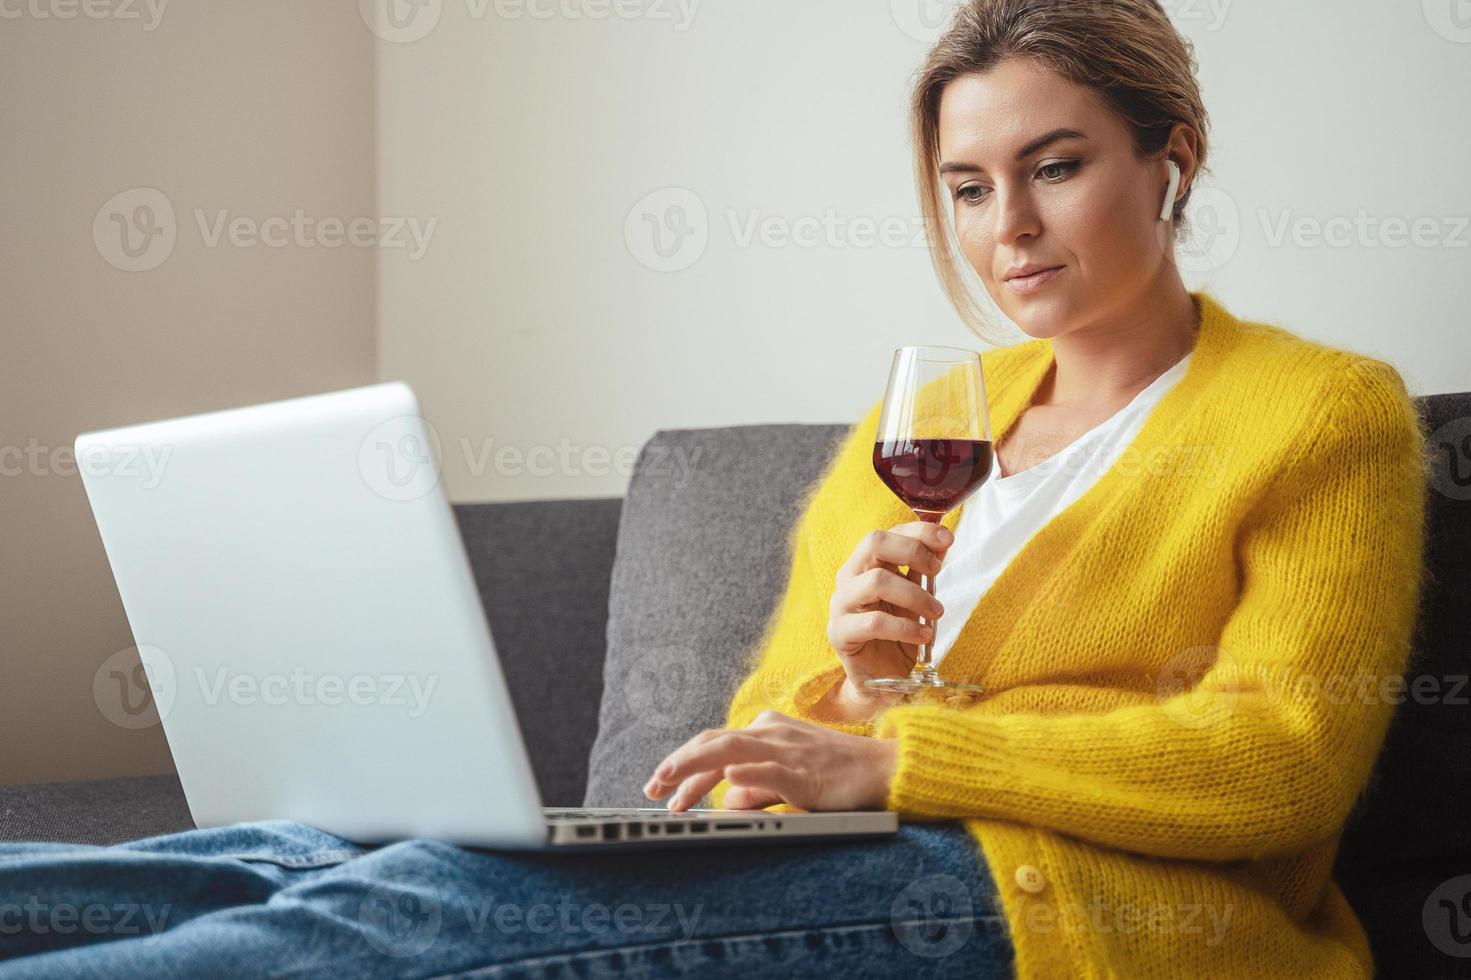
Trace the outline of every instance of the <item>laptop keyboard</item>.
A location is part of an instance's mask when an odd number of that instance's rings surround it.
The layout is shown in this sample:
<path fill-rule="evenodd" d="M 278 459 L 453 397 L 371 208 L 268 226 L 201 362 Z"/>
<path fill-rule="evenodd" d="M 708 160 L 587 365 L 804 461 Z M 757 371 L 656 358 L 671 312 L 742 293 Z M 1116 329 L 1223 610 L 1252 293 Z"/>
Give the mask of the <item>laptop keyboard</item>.
<path fill-rule="evenodd" d="M 574 810 L 544 810 L 545 819 L 562 821 L 571 820 L 607 820 L 630 819 L 644 820 L 653 819 L 691 819 L 694 815 L 650 808 L 652 809 L 601 809 L 596 811 Z"/>

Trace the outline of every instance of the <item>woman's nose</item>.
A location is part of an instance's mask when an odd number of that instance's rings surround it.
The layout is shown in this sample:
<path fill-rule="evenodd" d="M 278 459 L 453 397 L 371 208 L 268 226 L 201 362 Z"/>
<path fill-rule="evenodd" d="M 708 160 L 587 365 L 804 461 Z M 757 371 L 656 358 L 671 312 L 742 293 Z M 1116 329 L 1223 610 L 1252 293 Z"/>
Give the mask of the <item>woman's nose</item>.
<path fill-rule="evenodd" d="M 1039 214 L 1031 197 L 1024 191 L 1005 191 L 997 189 L 996 193 L 995 226 L 993 231 L 995 242 L 1009 244 L 1026 235 L 1036 236 L 1040 230 Z"/>

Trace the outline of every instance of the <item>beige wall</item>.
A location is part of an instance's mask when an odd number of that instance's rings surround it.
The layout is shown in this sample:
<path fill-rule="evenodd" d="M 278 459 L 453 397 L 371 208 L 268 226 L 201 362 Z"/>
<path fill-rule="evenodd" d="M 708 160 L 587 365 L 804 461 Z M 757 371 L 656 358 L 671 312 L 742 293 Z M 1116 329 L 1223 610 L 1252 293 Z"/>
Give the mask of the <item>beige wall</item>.
<path fill-rule="evenodd" d="M 173 767 L 158 725 L 132 730 L 110 724 L 93 700 L 93 674 L 109 656 L 133 643 L 79 480 L 51 450 L 67 450 L 79 431 L 361 384 L 374 380 L 374 256 L 365 247 L 307 248 L 304 233 L 282 248 L 209 242 L 198 228 L 198 211 L 211 231 L 221 211 L 260 222 L 273 215 L 343 218 L 374 215 L 372 40 L 352 3 L 205 0 L 167 4 L 155 22 L 144 3 L 98 8 L 140 12 L 141 19 L 21 16 L 0 18 L 0 128 L 6 152 L 0 211 L 0 455 L 0 783 L 166 772 Z M 102 245 L 93 242 L 94 217 L 114 195 L 141 186 L 163 192 L 175 211 L 173 251 L 151 271 L 121 272 L 107 258 L 127 264 L 114 226 L 104 213 Z M 124 198 L 108 210 L 131 215 L 134 202 Z"/>

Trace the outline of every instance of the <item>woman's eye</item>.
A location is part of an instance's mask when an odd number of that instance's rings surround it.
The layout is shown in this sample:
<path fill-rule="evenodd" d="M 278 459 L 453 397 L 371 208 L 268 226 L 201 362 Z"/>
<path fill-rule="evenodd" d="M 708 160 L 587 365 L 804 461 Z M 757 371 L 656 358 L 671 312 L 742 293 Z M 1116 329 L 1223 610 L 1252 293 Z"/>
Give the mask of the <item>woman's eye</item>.
<path fill-rule="evenodd" d="M 1064 177 L 1070 174 L 1077 169 L 1079 165 L 1078 161 L 1060 161 L 1043 165 L 1037 173 L 1044 174 L 1048 171 L 1061 171 L 1055 176 L 1049 176 L 1047 179 L 1054 182 L 1059 181 Z"/>
<path fill-rule="evenodd" d="M 954 196 L 957 201 L 962 201 L 968 204 L 977 204 L 982 198 L 980 194 L 985 188 L 977 184 L 969 184 L 961 187 L 955 191 Z"/>

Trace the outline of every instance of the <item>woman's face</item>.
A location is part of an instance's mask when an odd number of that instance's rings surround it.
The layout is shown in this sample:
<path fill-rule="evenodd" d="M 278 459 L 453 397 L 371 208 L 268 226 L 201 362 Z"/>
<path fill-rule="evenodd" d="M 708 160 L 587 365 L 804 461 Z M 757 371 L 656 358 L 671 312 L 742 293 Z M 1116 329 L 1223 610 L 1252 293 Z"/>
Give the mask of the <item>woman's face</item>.
<path fill-rule="evenodd" d="M 1087 89 L 1021 58 L 1010 58 L 983 74 L 958 78 L 944 89 L 939 110 L 940 173 L 950 196 L 960 248 L 1001 310 L 1031 337 L 1056 337 L 1096 323 L 1129 317 L 1164 274 L 1177 278 L 1166 223 L 1158 220 L 1169 180 L 1164 161 L 1139 161 L 1126 126 Z M 1019 267 L 1061 267 L 1029 288 L 1006 281 Z"/>

